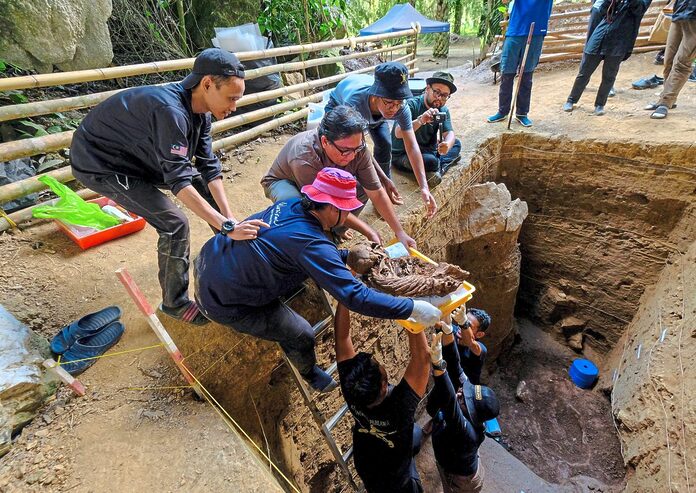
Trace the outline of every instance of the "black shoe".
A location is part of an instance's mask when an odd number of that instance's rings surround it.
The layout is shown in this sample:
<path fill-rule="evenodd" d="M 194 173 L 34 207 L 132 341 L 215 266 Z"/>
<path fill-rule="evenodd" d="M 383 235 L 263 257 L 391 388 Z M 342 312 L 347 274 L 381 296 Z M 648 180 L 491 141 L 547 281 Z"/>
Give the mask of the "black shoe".
<path fill-rule="evenodd" d="M 664 78 L 660 77 L 656 75 L 651 76 L 653 77 L 645 77 L 638 80 L 632 83 L 632 87 L 637 90 L 650 89 L 657 87 L 664 83 Z"/>
<path fill-rule="evenodd" d="M 692 72 L 688 78 L 688 81 L 691 82 L 696 82 L 696 65 L 694 65 Z"/>
<path fill-rule="evenodd" d="M 335 389 L 338 385 L 336 381 L 327 373 L 316 365 L 314 365 L 307 374 L 303 374 L 302 376 L 313 389 L 321 393 L 327 393 Z"/>
<path fill-rule="evenodd" d="M 660 51 L 662 52 L 658 52 L 655 57 L 654 62 L 655 65 L 664 65 L 664 51 Z"/>
<path fill-rule="evenodd" d="M 186 323 L 188 323 L 199 326 L 207 324 L 211 322 L 204 316 L 196 302 L 190 300 L 188 303 L 180 307 L 174 308 L 167 307 L 162 304 L 161 303 L 158 310 L 170 317 Z"/>

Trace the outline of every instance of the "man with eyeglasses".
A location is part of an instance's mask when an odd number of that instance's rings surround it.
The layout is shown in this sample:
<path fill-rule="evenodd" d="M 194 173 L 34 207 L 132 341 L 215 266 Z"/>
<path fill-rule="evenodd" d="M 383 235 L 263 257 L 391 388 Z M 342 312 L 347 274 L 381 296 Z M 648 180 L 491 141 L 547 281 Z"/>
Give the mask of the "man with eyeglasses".
<path fill-rule="evenodd" d="M 391 228 L 398 240 L 408 247 L 415 247 L 416 243 L 403 229 L 385 189 L 382 185 L 366 145 L 364 133 L 367 129 L 367 122 L 354 108 L 340 104 L 323 117 L 318 128 L 306 131 L 294 136 L 286 143 L 261 181 L 266 196 L 274 203 L 302 196 L 300 190 L 303 186 L 311 184 L 322 169 L 332 167 L 344 170 L 355 176 L 358 183 L 357 197 L 363 205 L 370 199 L 376 210 Z M 347 228 L 358 231 L 371 241 L 381 243 L 382 239 L 376 231 L 357 217 L 364 207 L 360 207 L 350 213 L 345 222 L 345 227 L 334 228 L 334 233 L 346 239 L 350 238 Z"/>
<path fill-rule="evenodd" d="M 432 77 L 426 79 L 426 88 L 424 94 L 407 100 L 406 102 L 414 119 L 412 124 L 423 160 L 428 182 L 432 184 L 440 183 L 443 174 L 460 159 L 461 143 L 455 136 L 452 125 L 449 111 L 445 104 L 457 90 L 452 74 L 438 70 Z M 395 125 L 392 131 L 392 162 L 396 167 L 405 171 L 411 171 L 410 163 L 404 147 L 403 132 L 399 126 Z M 436 122 L 436 115 L 444 115 L 444 121 Z"/>
<path fill-rule="evenodd" d="M 437 210 L 437 205 L 431 193 L 425 172 L 423 161 L 412 126 L 410 110 L 404 101 L 413 96 L 408 85 L 408 70 L 405 65 L 397 62 L 388 62 L 377 65 L 374 75 L 360 74 L 351 75 L 340 82 L 332 92 L 325 108 L 327 114 L 340 105 L 347 105 L 355 108 L 368 123 L 370 133 L 374 146 L 374 158 L 379 169 L 380 178 L 394 204 L 404 203 L 390 178 L 392 142 L 387 120 L 393 120 L 402 128 L 405 151 L 408 156 L 426 208 L 427 217 L 432 217 Z"/>

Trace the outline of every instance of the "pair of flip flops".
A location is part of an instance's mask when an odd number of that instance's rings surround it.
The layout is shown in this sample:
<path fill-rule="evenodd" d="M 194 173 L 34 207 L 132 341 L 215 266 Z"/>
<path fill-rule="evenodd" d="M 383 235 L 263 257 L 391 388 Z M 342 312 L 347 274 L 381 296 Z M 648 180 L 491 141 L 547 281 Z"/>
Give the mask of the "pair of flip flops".
<path fill-rule="evenodd" d="M 124 326 L 119 320 L 122 310 L 116 306 L 109 306 L 97 312 L 89 314 L 63 328 L 51 341 L 50 348 L 56 354 L 61 356 L 61 366 L 72 375 L 78 375 L 95 363 L 96 357 L 100 356 L 117 343 L 124 331 Z"/>

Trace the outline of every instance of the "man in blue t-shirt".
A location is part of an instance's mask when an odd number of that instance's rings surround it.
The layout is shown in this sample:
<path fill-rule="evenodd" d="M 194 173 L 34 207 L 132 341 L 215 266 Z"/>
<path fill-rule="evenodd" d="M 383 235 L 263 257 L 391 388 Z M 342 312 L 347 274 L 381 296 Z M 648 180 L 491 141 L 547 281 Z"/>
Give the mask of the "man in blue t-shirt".
<path fill-rule="evenodd" d="M 479 340 L 485 336 L 486 331 L 490 325 L 491 319 L 489 314 L 485 311 L 480 309 L 474 308 L 467 309 L 465 313 L 461 308 L 452 312 L 453 327 L 460 357 L 460 364 L 465 374 L 470 382 L 475 385 L 480 384 L 481 375 L 487 354 L 487 347 Z"/>
<path fill-rule="evenodd" d="M 412 126 L 410 110 L 404 101 L 413 96 L 408 85 L 408 68 L 399 62 L 386 62 L 376 67 L 374 76 L 363 74 L 352 75 L 341 81 L 331 93 L 325 109 L 327 113 L 340 105 L 347 105 L 355 108 L 368 123 L 369 131 L 374 145 L 373 154 L 380 179 L 394 204 L 404 203 L 390 178 L 391 160 L 391 138 L 387 120 L 394 120 L 402 129 L 405 148 L 415 177 L 419 185 L 422 199 L 426 207 L 427 216 L 432 217 L 437 210 L 437 205 L 431 193 L 425 172 L 423 161 Z"/>
<path fill-rule="evenodd" d="M 455 136 L 449 110 L 445 105 L 451 96 L 457 89 L 453 77 L 449 72 L 437 71 L 430 77 L 426 79 L 426 88 L 424 94 L 406 100 L 413 119 L 412 124 L 423 159 L 426 173 L 429 183 L 434 184 L 440 182 L 443 175 L 451 165 L 456 163 L 460 159 L 461 143 Z M 396 167 L 406 171 L 411 171 L 410 163 L 404 147 L 403 134 L 399 125 L 395 125 L 392 131 L 392 161 Z M 437 118 L 444 118 L 444 121 L 436 121 Z"/>
<path fill-rule="evenodd" d="M 499 105 L 497 113 L 487 118 L 488 123 L 500 122 L 507 119 L 511 110 L 512 94 L 515 76 L 520 71 L 521 81 L 520 87 L 516 102 L 516 119 L 521 125 L 528 127 L 532 125 L 532 121 L 528 118 L 531 96 L 533 72 L 537 65 L 540 57 L 553 5 L 553 0 L 514 0 L 512 6 L 501 57 L 501 83 L 499 91 Z M 535 25 L 532 38 L 524 68 L 519 71 L 522 60 L 530 27 L 533 21 Z M 503 0 L 504 4 L 509 0 Z"/>
<path fill-rule="evenodd" d="M 216 230 L 220 230 L 224 222 L 235 219 L 224 192 L 220 161 L 213 153 L 211 133 L 211 114 L 220 121 L 236 110 L 236 103 L 244 91 L 244 69 L 234 54 L 213 47 L 200 53 L 194 63 L 192 73 L 179 83 L 131 88 L 115 94 L 91 110 L 74 133 L 70 155 L 73 175 L 87 187 L 113 200 L 128 210 L 143 217 L 157 231 L 159 238 L 157 249 L 162 303 L 159 308 L 165 314 L 186 322 L 201 325 L 208 323 L 188 294 L 189 246 L 189 224 L 185 213 L 160 190 L 168 190 L 189 209 Z M 230 238 L 237 241 L 252 239 L 263 222 L 253 220 L 238 223 Z"/>
<path fill-rule="evenodd" d="M 323 392 L 331 391 L 337 385 L 333 378 L 316 365 L 314 330 L 308 322 L 280 301 L 280 297 L 295 292 L 306 279 L 311 278 L 334 298 L 352 310 L 367 316 L 389 319 L 413 319 L 425 325 L 433 325 L 441 315 L 440 310 L 424 301 L 388 295 L 367 287 L 352 275 L 346 264 L 349 250 L 339 250 L 324 232 L 343 224 L 349 212 L 363 205 L 356 197 L 356 179 L 346 171 L 329 167 L 319 171 L 313 183 L 302 187 L 303 197 L 280 201 L 249 218 L 263 221 L 267 226 L 261 228 L 253 240 L 240 242 L 219 234 L 204 245 L 195 263 L 195 296 L 203 314 L 212 321 L 229 326 L 239 332 L 277 342 L 300 373 L 314 389 Z"/>

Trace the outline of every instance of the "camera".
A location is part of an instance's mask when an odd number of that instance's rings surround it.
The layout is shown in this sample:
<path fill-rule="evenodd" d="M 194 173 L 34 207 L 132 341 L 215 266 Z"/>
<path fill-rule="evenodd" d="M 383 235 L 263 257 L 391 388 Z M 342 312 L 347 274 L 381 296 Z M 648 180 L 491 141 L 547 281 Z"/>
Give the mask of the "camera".
<path fill-rule="evenodd" d="M 433 123 L 436 124 L 444 123 L 446 119 L 447 115 L 447 114 L 443 112 L 439 112 L 433 116 Z"/>

